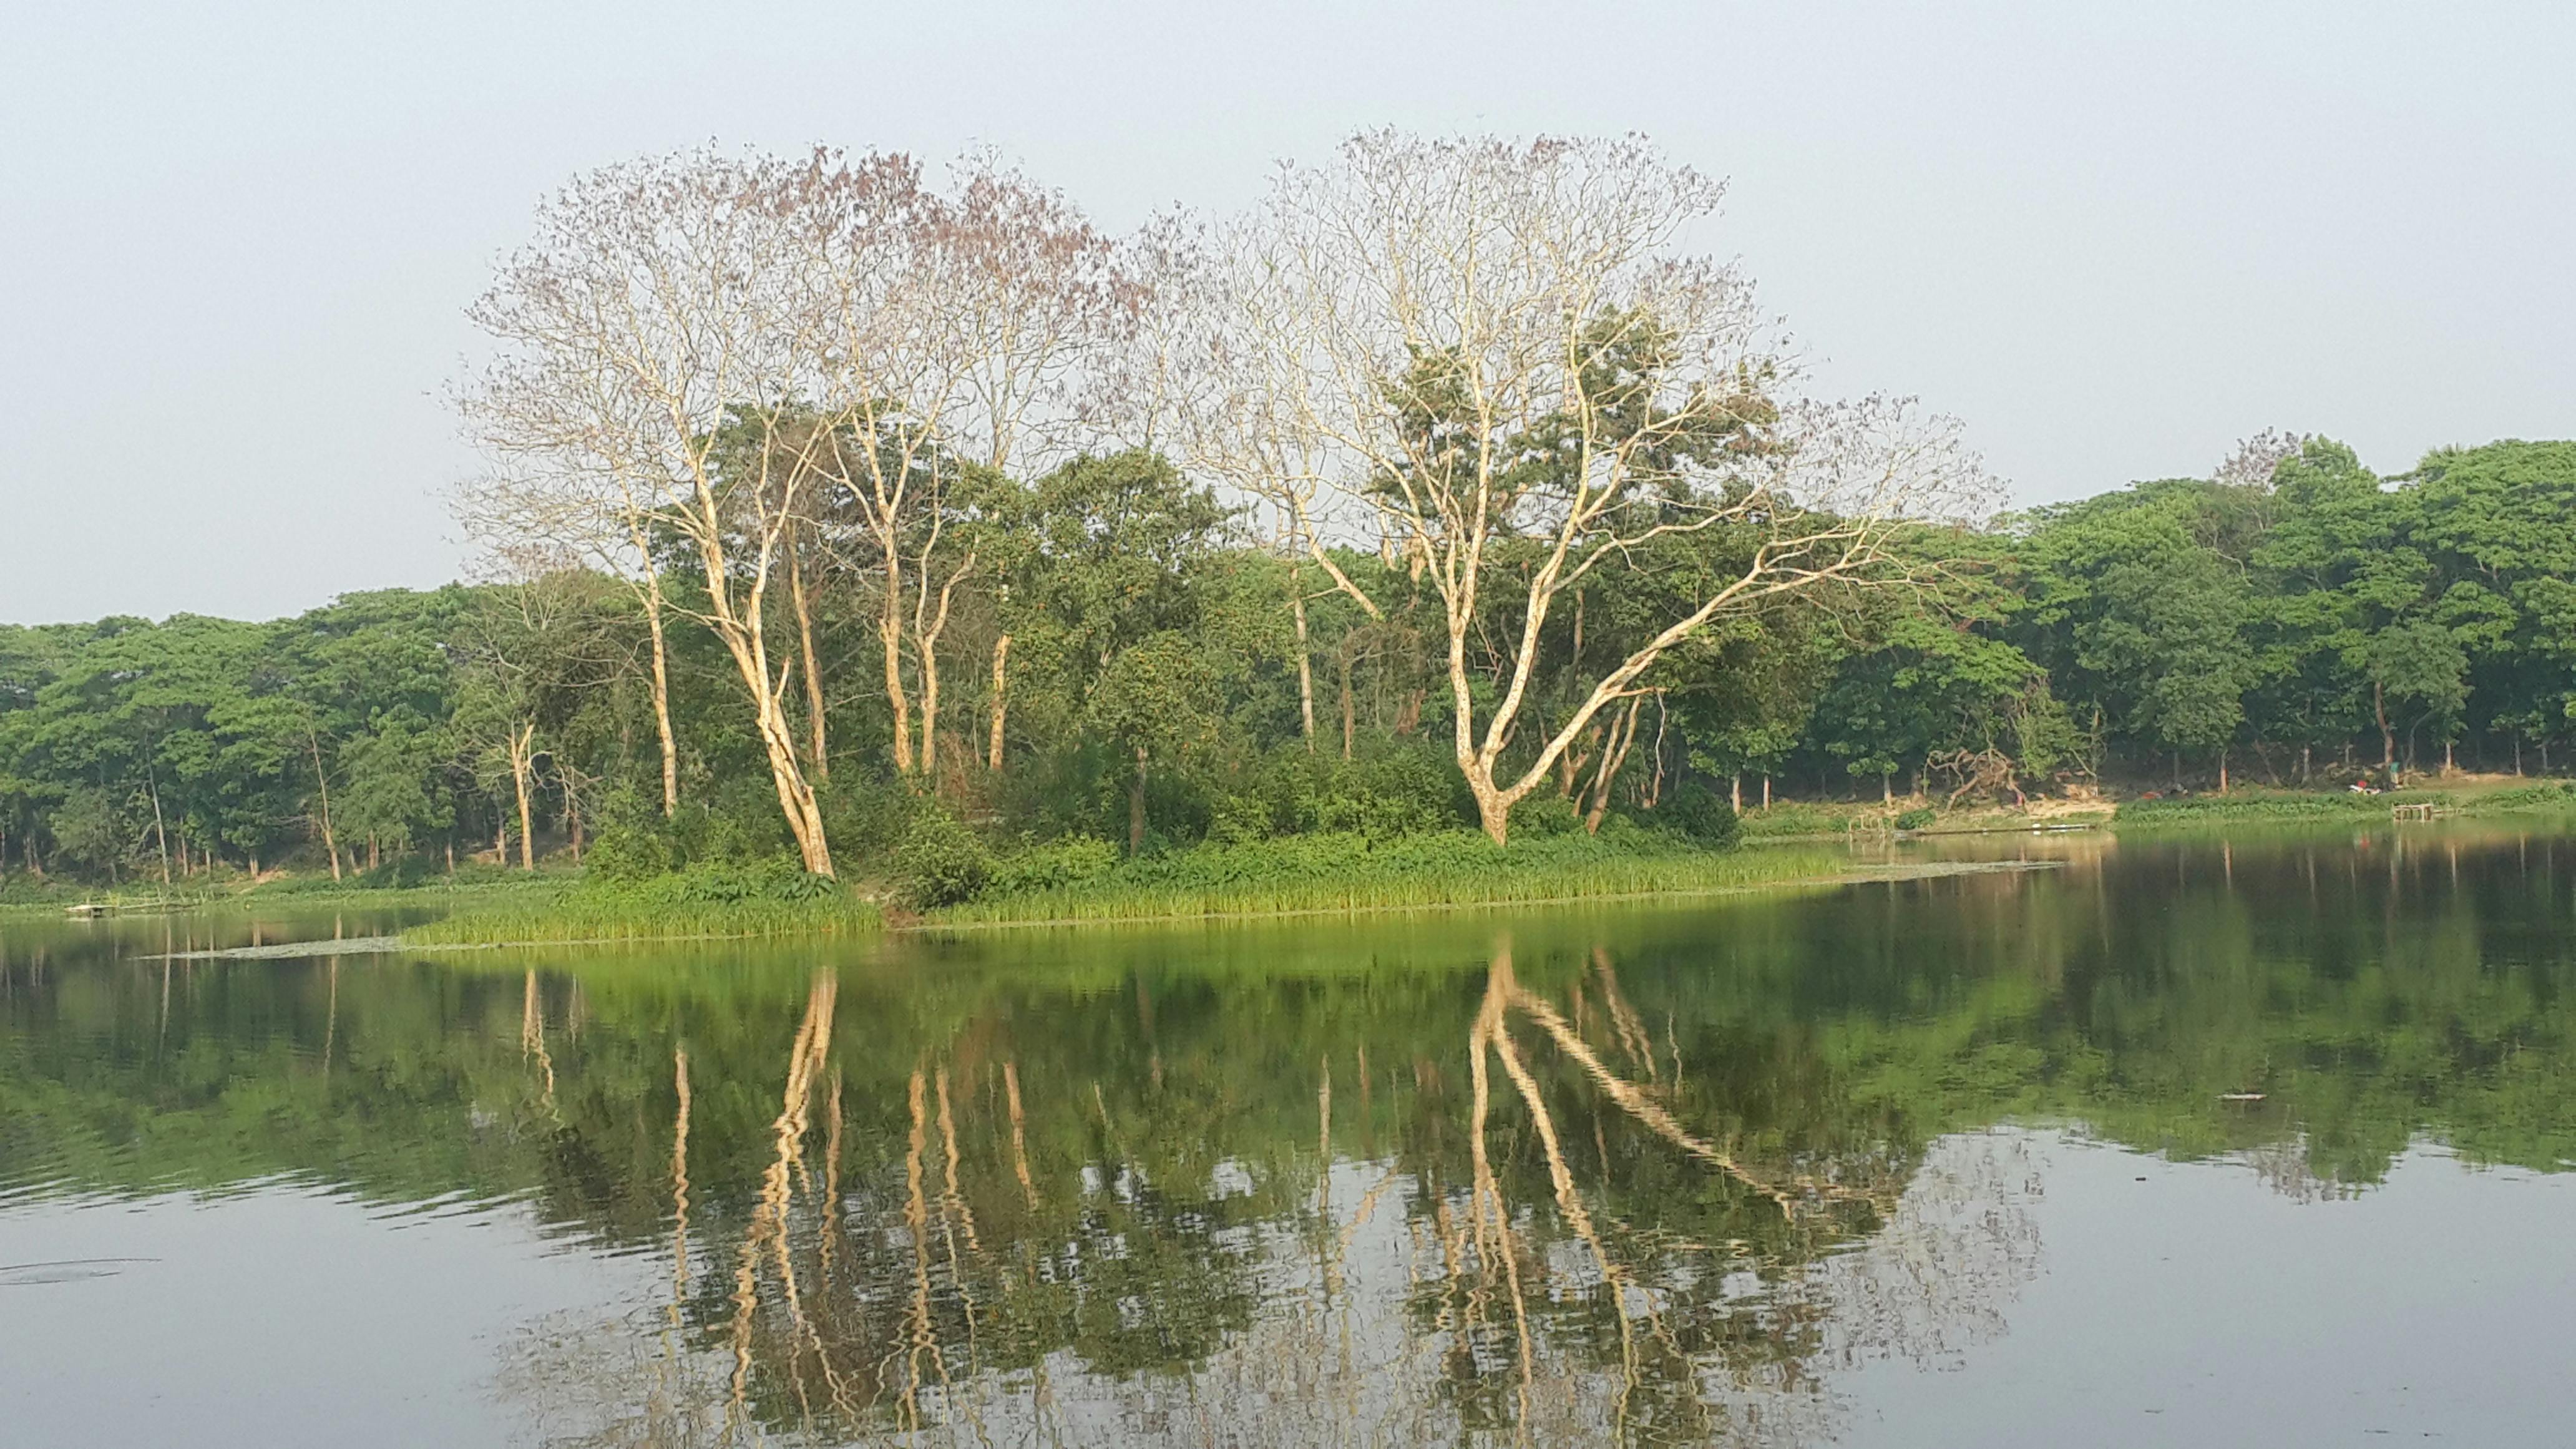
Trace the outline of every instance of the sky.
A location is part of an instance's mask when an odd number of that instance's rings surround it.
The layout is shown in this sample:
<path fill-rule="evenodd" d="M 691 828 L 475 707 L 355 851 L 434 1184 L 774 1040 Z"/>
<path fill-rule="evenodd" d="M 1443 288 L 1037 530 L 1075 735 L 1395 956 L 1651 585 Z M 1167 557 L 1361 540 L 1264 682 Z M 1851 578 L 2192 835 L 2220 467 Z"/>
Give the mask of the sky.
<path fill-rule="evenodd" d="M 1694 243 L 1743 263 L 1829 393 L 1906 393 L 1958 418 L 2019 503 L 2078 497 L 2140 478 L 2207 475 L 2239 439 L 2269 427 L 2341 437 L 2386 473 L 2438 446 L 2576 432 L 2576 5 L 2355 3 L 1699 4 L 1333 3 L 1252 7 L 1187 1 L 710 6 L 550 3 L 136 5 L 12 0 L 0 53 L 0 621 L 293 613 L 355 588 L 436 585 L 470 568 L 443 497 L 477 467 L 443 398 L 479 347 L 464 313 L 545 194 L 588 167 L 692 145 L 909 150 L 932 161 L 991 146 L 1121 231 L 1174 204 L 1221 214 L 1254 200 L 1280 158 L 1319 161 L 1352 129 L 1649 135 L 1673 159 L 1729 179 L 1727 213 Z"/>

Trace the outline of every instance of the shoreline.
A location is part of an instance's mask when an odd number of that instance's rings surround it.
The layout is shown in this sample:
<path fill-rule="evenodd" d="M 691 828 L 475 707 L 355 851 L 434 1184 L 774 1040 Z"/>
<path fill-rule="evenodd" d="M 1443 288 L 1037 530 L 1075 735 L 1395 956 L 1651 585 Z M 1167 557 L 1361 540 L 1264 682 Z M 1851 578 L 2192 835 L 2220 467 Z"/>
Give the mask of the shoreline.
<path fill-rule="evenodd" d="M 1135 925 L 1213 924 L 1489 910 L 1555 909 L 1599 903 L 1628 903 L 1750 895 L 1777 890 L 1827 890 L 1849 886 L 2052 869 L 2061 861 L 1928 861 L 1903 865 L 1862 866 L 1848 871 L 1719 885 L 1508 900 L 1360 905 L 1264 911 L 1178 913 L 1110 918 L 1050 917 L 1021 920 L 952 922 L 922 920 L 881 926 L 874 934 L 885 936 L 924 936 L 1034 929 L 1112 928 Z M 837 933 L 815 931 L 755 934 L 693 933 L 665 936 L 627 936 L 475 942 L 410 942 L 399 936 L 373 936 L 157 954 L 140 959 L 186 960 L 297 959 L 320 957 L 613 946 L 659 946 L 699 941 L 812 940 Z"/>

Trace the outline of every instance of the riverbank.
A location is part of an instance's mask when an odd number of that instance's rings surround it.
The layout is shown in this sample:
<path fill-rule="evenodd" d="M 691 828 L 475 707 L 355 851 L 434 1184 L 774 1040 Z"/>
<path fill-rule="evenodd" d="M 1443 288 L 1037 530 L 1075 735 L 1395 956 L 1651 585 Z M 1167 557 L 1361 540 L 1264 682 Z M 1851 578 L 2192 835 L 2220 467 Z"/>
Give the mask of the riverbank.
<path fill-rule="evenodd" d="M 1832 876 L 1850 864 L 1841 851 L 1702 847 L 1676 837 L 1634 831 L 1530 837 L 1499 847 L 1479 833 L 1460 831 L 1375 841 L 1354 835 L 1312 835 L 1192 849 L 1111 864 L 1084 879 L 994 889 L 965 902 L 921 913 L 916 924 L 935 927 L 1110 923 L 1145 920 L 1241 918 L 1543 904 L 1725 889 Z"/>
<path fill-rule="evenodd" d="M 2253 788 L 2187 797 L 2143 798 L 2122 802 L 2111 824 L 2121 831 L 2170 827 L 2201 827 L 2225 824 L 2312 821 L 2384 822 L 2410 812 L 2430 817 L 2477 817 L 2576 810 L 2576 782 L 2474 776 L 2369 795 L 2348 791 L 2297 791 Z"/>
<path fill-rule="evenodd" d="M 831 880 L 805 874 L 785 862 L 711 865 L 636 881 L 584 877 L 549 895 L 525 894 L 473 901 L 440 918 L 401 932 L 405 946 L 460 946 L 638 942 L 704 938 L 753 938 L 874 933 L 885 923 L 879 902 Z"/>
<path fill-rule="evenodd" d="M 57 918 L 67 915 L 136 916 L 181 912 L 455 909 L 469 903 L 551 900 L 574 888 L 583 877 L 575 870 L 550 867 L 531 872 L 475 865 L 449 875 L 433 875 L 400 881 L 370 882 L 362 877 L 337 882 L 326 875 L 272 875 L 255 881 L 243 876 L 177 882 L 166 888 L 153 881 L 99 888 L 58 880 L 35 885 L 18 876 L 0 896 L 0 918 Z"/>

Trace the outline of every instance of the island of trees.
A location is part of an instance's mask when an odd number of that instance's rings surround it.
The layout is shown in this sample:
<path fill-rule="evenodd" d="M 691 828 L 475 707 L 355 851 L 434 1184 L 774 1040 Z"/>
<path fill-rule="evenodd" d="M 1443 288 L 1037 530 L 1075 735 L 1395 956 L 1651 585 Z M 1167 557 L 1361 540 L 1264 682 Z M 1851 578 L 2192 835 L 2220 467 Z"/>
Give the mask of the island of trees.
<path fill-rule="evenodd" d="M 488 576 L 437 590 L 366 593 L 269 624 L 193 616 L 0 629 L 0 887 L 51 877 L 167 880 L 299 868 L 380 879 L 558 856 L 624 880 L 764 860 L 799 878 L 884 883 L 921 906 L 1096 877 L 1124 861 L 1219 853 L 1223 873 L 1394 844 L 1500 860 L 1538 837 L 1608 851 L 1727 840 L 1737 816 L 1791 796 L 1860 798 L 1897 811 L 2088 790 L 2317 786 L 2462 767 L 2544 773 L 2564 764 L 2576 683 L 2576 443 L 2508 442 L 2436 451 L 2392 477 L 2318 436 L 2260 436 L 2214 470 L 2012 515 L 1948 423 L 1899 398 L 1819 399 L 1737 270 L 1693 250 L 1720 190 L 1639 142 L 1436 140 L 1369 132 L 1320 169 L 1288 168 L 1247 215 L 1105 235 L 1061 194 L 981 158 L 938 183 L 904 156 L 677 154 L 582 176 L 548 202 L 473 311 L 494 349 L 454 399 L 488 466 L 456 496 Z"/>

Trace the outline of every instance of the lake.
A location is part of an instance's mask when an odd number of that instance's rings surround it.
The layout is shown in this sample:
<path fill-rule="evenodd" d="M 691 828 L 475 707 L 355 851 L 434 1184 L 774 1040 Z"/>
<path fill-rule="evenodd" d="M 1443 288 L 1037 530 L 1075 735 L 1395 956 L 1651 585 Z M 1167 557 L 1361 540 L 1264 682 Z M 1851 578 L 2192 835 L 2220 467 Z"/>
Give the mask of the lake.
<path fill-rule="evenodd" d="M 361 914 L 0 922 L 0 1441 L 12 1445 L 1392 1444 L 2325 1445 L 2430 1437 L 2489 1446 L 2569 1443 L 2576 1332 L 2576 837 L 2451 823 L 2216 835 L 1995 837 L 1893 849 L 2012 867 L 1894 883 L 1554 912 L 1116 930 L 1023 930 L 804 946 L 171 960 L 186 949 L 372 934 L 403 923 Z"/>

